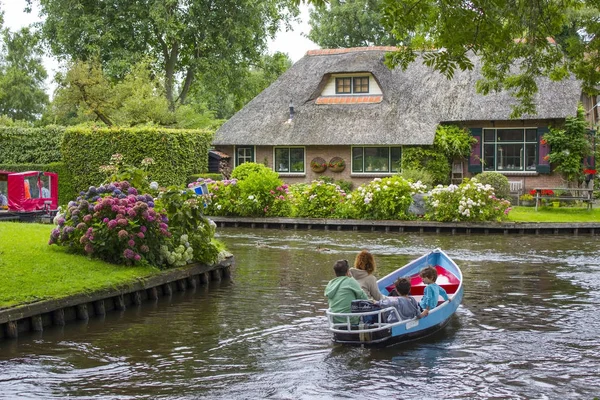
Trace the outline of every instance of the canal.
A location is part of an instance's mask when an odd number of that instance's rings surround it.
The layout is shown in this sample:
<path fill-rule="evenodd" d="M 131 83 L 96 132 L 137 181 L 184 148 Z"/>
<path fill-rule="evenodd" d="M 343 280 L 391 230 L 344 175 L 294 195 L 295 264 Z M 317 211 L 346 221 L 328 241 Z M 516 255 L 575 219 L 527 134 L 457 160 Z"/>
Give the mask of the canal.
<path fill-rule="evenodd" d="M 258 230 L 226 228 L 217 234 L 236 258 L 231 280 L 184 292 L 98 319 L 21 336 L 18 340 L 0 342 L 0 398 L 46 398 L 124 399 L 143 398 L 262 399 L 417 398 L 422 399 L 455 398 L 473 399 L 590 398 L 600 395 L 600 249 L 600 239 L 588 236 L 449 235 L 364 232 Z M 332 266 L 335 259 L 352 259 L 362 247 L 376 254 L 379 277 L 436 247 L 444 249 L 463 269 L 465 289 L 462 306 L 443 332 L 422 341 L 380 349 L 350 348 L 332 344 L 326 329 L 324 287 L 333 276 Z"/>

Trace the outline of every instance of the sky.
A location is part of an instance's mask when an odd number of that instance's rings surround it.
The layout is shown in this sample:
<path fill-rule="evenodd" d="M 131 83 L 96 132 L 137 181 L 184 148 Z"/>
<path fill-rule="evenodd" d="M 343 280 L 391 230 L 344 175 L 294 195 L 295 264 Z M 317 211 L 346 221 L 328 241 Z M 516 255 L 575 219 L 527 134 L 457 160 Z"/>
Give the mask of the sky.
<path fill-rule="evenodd" d="M 308 6 L 301 4 L 301 22 L 292 25 L 293 31 L 286 32 L 281 30 L 274 40 L 269 40 L 268 45 L 269 52 L 272 53 L 279 51 L 283 53 L 287 53 L 293 62 L 299 61 L 308 50 L 317 49 L 320 47 L 302 35 L 310 31 Z M 32 23 L 41 21 L 38 15 L 38 10 L 35 4 L 31 13 L 25 13 L 26 0 L 0 0 L 4 14 L 4 26 L 9 28 L 14 31 L 19 29 Z M 51 96 L 56 85 L 53 82 L 54 73 L 59 70 L 59 63 L 51 57 L 48 56 L 44 58 L 44 64 L 48 72 L 49 77 L 46 82 L 47 90 Z"/>

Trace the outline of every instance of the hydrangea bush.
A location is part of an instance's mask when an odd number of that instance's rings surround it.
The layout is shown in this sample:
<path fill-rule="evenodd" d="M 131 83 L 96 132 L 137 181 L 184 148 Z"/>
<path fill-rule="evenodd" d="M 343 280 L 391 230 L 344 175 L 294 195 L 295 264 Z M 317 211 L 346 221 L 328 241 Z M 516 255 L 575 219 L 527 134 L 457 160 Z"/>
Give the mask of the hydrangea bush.
<path fill-rule="evenodd" d="M 428 211 L 425 216 L 427 219 L 441 222 L 458 221 L 500 221 L 506 218 L 510 209 L 510 201 L 497 198 L 494 193 L 494 188 L 488 184 L 484 185 L 475 179 L 467 180 L 459 185 L 450 185 L 446 187 L 439 186 L 433 189 L 426 200 Z"/>
<path fill-rule="evenodd" d="M 163 258 L 160 254 L 160 246 L 171 239 L 168 223 L 168 218 L 165 212 L 156 210 L 153 198 L 150 194 L 141 194 L 126 181 L 102 185 L 98 187 L 91 187 L 74 201 L 69 202 L 64 214 L 60 212 L 55 218 L 56 228 L 52 230 L 49 243 L 66 246 L 75 251 L 94 256 L 109 262 L 131 264 L 143 260 L 155 265 L 163 265 Z"/>
<path fill-rule="evenodd" d="M 348 194 L 347 199 L 356 211 L 357 218 L 372 219 L 385 219 L 406 220 L 414 217 L 407 213 L 412 201 L 412 195 L 416 193 L 423 193 L 427 187 L 419 182 L 415 183 L 409 181 L 400 176 L 396 176 L 384 178 L 376 178 L 367 184 L 362 185 L 349 195 Z"/>
<path fill-rule="evenodd" d="M 318 180 L 313 182 L 309 185 L 299 185 L 295 186 L 300 190 L 295 191 L 294 200 L 294 215 L 299 217 L 320 218 L 334 217 L 339 216 L 339 206 L 345 202 L 346 192 L 337 185 L 333 183 L 329 183 Z"/>

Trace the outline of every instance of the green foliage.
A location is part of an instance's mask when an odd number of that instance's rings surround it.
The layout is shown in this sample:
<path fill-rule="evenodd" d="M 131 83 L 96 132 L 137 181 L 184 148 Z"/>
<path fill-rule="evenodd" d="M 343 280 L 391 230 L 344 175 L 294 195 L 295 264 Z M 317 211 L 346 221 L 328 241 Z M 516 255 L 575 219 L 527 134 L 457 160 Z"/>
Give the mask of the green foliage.
<path fill-rule="evenodd" d="M 207 206 L 205 210 L 207 215 L 218 216 L 240 216 L 239 212 L 237 208 L 237 202 L 240 198 L 240 192 L 237 179 L 233 179 L 229 180 L 224 180 L 208 183 L 209 192 L 207 196 Z"/>
<path fill-rule="evenodd" d="M 410 183 L 400 176 L 396 176 L 385 178 L 376 178 L 368 184 L 364 184 L 357 188 L 350 196 L 348 200 L 356 210 L 356 214 L 359 218 L 370 219 L 405 220 L 413 218 L 408 214 L 408 210 L 412 202 L 412 193 L 421 192 L 426 188 L 422 185 Z"/>
<path fill-rule="evenodd" d="M 228 68 L 246 67 L 249 63 L 258 61 L 266 45 L 267 38 L 276 32 L 280 24 L 288 21 L 298 10 L 286 0 L 268 0 L 257 2 L 247 2 L 217 6 L 208 6 L 206 2 L 195 0 L 186 2 L 184 6 L 174 1 L 133 2 L 129 0 L 114 0 L 107 6 L 100 6 L 95 3 L 78 2 L 76 7 L 70 0 L 40 0 L 40 13 L 44 18 L 42 31 L 54 54 L 80 60 L 88 60 L 98 56 L 111 77 L 121 77 L 127 74 L 129 67 L 146 58 L 154 60 L 153 72 L 160 77 L 164 85 L 164 95 L 171 109 L 175 110 L 175 104 L 185 104 L 191 88 L 199 77 L 214 71 L 216 77 L 222 71 L 225 80 Z"/>
<path fill-rule="evenodd" d="M 424 185 L 428 187 L 433 187 L 433 178 L 430 173 L 423 169 L 402 168 L 401 172 L 398 174 L 406 180 L 413 182 L 420 182 Z"/>
<path fill-rule="evenodd" d="M 310 21 L 311 28 L 308 38 L 323 48 L 345 48 L 371 46 L 382 46 L 386 45 L 393 46 L 402 43 L 383 28 L 381 24 L 382 13 L 381 8 L 382 1 L 376 0 L 331 0 L 327 4 L 310 11 Z"/>
<path fill-rule="evenodd" d="M 169 230 L 173 235 L 174 250 L 166 256 L 168 264 L 185 265 L 185 255 L 191 247 L 194 261 L 209 264 L 216 262 L 219 251 L 217 244 L 213 241 L 216 225 L 204 217 L 203 211 L 204 207 L 202 199 L 197 196 L 193 190 L 182 190 L 178 187 L 172 187 L 159 194 L 157 206 L 165 210 L 169 221 Z"/>
<path fill-rule="evenodd" d="M 525 114 L 536 115 L 534 98 L 538 90 L 536 78 L 543 76 L 556 80 L 568 78 L 571 72 L 584 82 L 584 91 L 595 94 L 600 83 L 600 72 L 597 67 L 600 62 L 600 44 L 594 39 L 600 32 L 600 27 L 598 23 L 599 7 L 597 2 L 572 0 L 557 2 L 532 3 L 528 0 L 506 1 L 452 2 L 432 0 L 382 0 L 383 6 L 382 24 L 385 30 L 403 42 L 396 52 L 387 54 L 386 61 L 388 65 L 406 68 L 424 50 L 423 62 L 451 79 L 457 69 L 470 70 L 475 67 L 468 55 L 475 53 L 481 58 L 483 78 L 478 84 L 478 91 L 484 94 L 494 91 L 507 90 L 518 100 L 512 114 L 515 118 Z M 558 45 L 547 38 L 558 38 Z"/>
<path fill-rule="evenodd" d="M 324 175 L 320 175 L 317 179 L 318 180 L 327 183 L 335 183 L 335 185 L 339 186 L 341 190 L 342 190 L 347 193 L 350 193 L 352 189 L 353 184 L 351 181 L 347 181 L 342 179 L 338 180 L 334 180 L 334 178 L 329 176 Z"/>
<path fill-rule="evenodd" d="M 2 30 L 3 42 L 0 60 L 0 114 L 6 115 L 15 120 L 22 120 L 33 121 L 39 118 L 48 102 L 48 96 L 45 91 L 44 84 L 47 74 L 42 62 L 43 49 L 40 44 L 38 35 L 26 27 L 14 33 L 7 29 Z"/>
<path fill-rule="evenodd" d="M 245 178 L 238 181 L 240 196 L 237 203 L 237 209 L 241 216 L 288 216 L 291 212 L 291 204 L 287 196 L 287 185 L 284 186 L 277 173 L 263 166 L 267 171 L 249 173 Z"/>
<path fill-rule="evenodd" d="M 471 135 L 469 130 L 453 125 L 439 125 L 436 130 L 434 141 L 434 146 L 435 150 L 443 153 L 448 160 L 459 159 L 465 158 L 469 156 L 471 151 L 471 147 L 477 140 Z"/>
<path fill-rule="evenodd" d="M 246 179 L 251 173 L 265 173 L 265 174 L 274 172 L 271 169 L 260 163 L 247 162 L 237 166 L 231 173 L 231 179 L 235 179 L 240 180 Z"/>
<path fill-rule="evenodd" d="M 426 146 L 412 147 L 404 146 L 403 149 L 401 164 L 402 164 L 401 170 L 407 169 L 412 170 L 422 170 L 429 174 L 433 180 L 433 184 L 445 184 L 449 183 L 451 170 L 451 165 L 449 160 L 443 153 L 436 151 L 434 147 L 424 147 Z"/>
<path fill-rule="evenodd" d="M 581 104 L 579 104 L 576 117 L 567 117 L 565 121 L 564 129 L 552 129 L 542 137 L 550 146 L 550 152 L 548 156 L 549 162 L 555 166 L 555 170 L 561 174 L 565 180 L 576 185 L 583 180 L 583 162 L 585 158 L 592 154 L 592 147 L 588 135 L 587 123 L 585 119 L 585 112 Z"/>
<path fill-rule="evenodd" d="M 495 195 L 499 198 L 506 199 L 510 198 L 510 185 L 506 176 L 497 172 L 487 171 L 482 173 L 475 176 L 478 182 L 484 185 L 489 184 L 494 190 Z"/>
<path fill-rule="evenodd" d="M 489 185 L 483 185 L 475 178 L 469 181 L 468 179 L 458 186 L 453 185 L 446 187 L 439 187 L 435 188 L 431 191 L 431 195 L 426 197 L 426 202 L 428 210 L 425 216 L 426 219 L 440 222 L 463 221 L 500 221 L 505 219 L 510 209 L 510 201 L 498 199 L 494 194 L 494 189 Z"/>
<path fill-rule="evenodd" d="M 148 175 L 150 179 L 158 182 L 160 186 L 179 185 L 185 184 L 186 177 L 199 170 L 207 170 L 208 151 L 212 136 L 212 132 L 196 130 L 179 130 L 152 128 L 116 128 L 92 129 L 81 127 L 72 127 L 65 131 L 62 147 L 63 162 L 68 165 L 73 175 L 73 185 L 79 191 L 104 180 L 105 175 L 100 171 L 99 167 L 108 163 L 112 155 L 118 153 L 123 156 L 123 162 L 130 164 L 140 164 L 144 158 L 153 158 L 154 164 L 148 167 Z"/>
<path fill-rule="evenodd" d="M 293 193 L 295 215 L 299 217 L 318 218 L 331 218 L 337 216 L 337 210 L 341 203 L 344 203 L 346 199 L 346 192 L 341 189 L 341 187 L 333 183 L 328 183 L 320 181 L 313 181 L 312 184 L 299 186 Z"/>
<path fill-rule="evenodd" d="M 43 128 L 35 128 L 15 126 L 10 127 L 0 126 L 0 163 L 5 164 L 18 164 L 29 163 L 44 164 L 61 161 L 61 152 L 60 147 L 63 137 L 64 128 L 57 126 L 47 126 Z"/>

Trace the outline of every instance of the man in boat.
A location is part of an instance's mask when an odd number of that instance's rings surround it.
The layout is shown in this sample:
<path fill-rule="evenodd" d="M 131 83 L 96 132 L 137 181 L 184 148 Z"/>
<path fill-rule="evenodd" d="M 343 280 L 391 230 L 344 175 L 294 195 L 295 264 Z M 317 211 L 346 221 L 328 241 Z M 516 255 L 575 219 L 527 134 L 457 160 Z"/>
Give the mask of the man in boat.
<path fill-rule="evenodd" d="M 324 295 L 328 298 L 329 308 L 332 313 L 351 313 L 351 302 L 358 299 L 367 300 L 367 296 L 358 283 L 351 275 L 349 271 L 349 265 L 347 260 L 337 260 L 333 267 L 336 277 L 329 282 L 325 289 Z M 335 318 L 333 322 L 338 323 L 345 322 L 345 318 Z"/>

